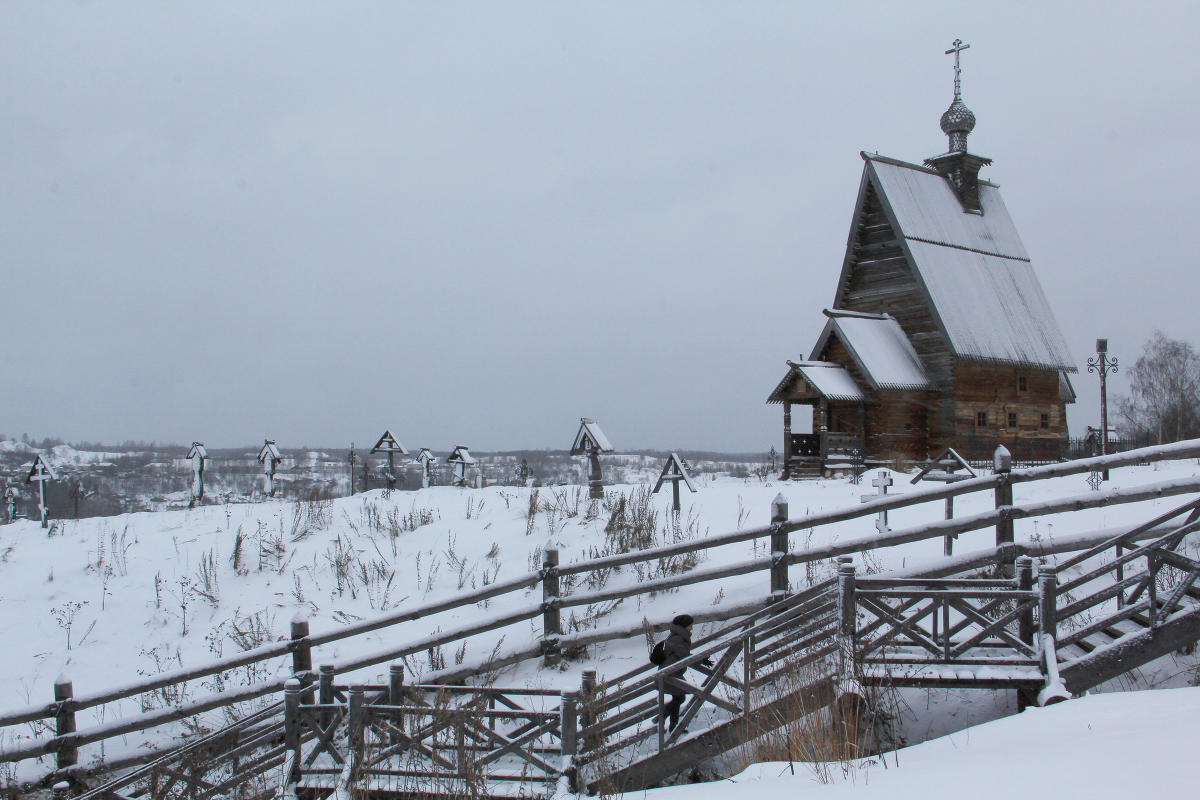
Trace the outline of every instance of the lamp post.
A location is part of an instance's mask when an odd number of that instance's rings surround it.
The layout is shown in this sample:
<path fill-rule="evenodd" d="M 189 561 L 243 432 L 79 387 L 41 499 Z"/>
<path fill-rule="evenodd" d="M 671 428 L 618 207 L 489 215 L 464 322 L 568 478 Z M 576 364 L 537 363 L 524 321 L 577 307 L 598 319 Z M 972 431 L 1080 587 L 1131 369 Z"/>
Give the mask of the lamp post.
<path fill-rule="evenodd" d="M 1100 452 L 1102 456 L 1107 454 L 1108 434 L 1107 411 L 1106 379 L 1108 372 L 1118 372 L 1118 362 L 1115 357 L 1109 358 L 1107 354 L 1108 339 L 1097 339 L 1096 343 L 1097 357 L 1089 358 L 1087 364 L 1089 373 L 1098 372 L 1100 381 L 1100 407 L 1101 415 Z M 1109 471 L 1106 467 L 1103 471 L 1103 480 L 1107 481 L 1109 477 Z"/>

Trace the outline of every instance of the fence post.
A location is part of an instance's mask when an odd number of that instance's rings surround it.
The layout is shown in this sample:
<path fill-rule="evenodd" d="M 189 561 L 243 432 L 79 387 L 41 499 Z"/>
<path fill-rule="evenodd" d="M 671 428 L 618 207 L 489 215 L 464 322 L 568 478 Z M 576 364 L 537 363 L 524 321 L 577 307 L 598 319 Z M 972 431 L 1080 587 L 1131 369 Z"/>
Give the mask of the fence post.
<path fill-rule="evenodd" d="M 561 695 L 560 729 L 564 770 L 567 774 L 571 790 L 576 792 L 575 779 L 574 757 L 578 751 L 578 692 L 571 690 L 564 690 Z"/>
<path fill-rule="evenodd" d="M 789 512 L 787 499 L 780 493 L 772 500 L 770 523 L 773 529 L 770 536 L 772 565 L 770 571 L 771 591 L 770 602 L 777 602 L 787 597 L 788 587 L 788 565 L 786 559 L 788 548 L 788 534 L 782 528 L 783 523 L 787 523 Z"/>
<path fill-rule="evenodd" d="M 1147 564 L 1147 574 L 1149 578 L 1147 585 L 1148 616 L 1150 627 L 1153 630 L 1158 627 L 1158 618 L 1157 579 L 1160 566 L 1157 551 L 1151 550 L 1146 554 Z"/>
<path fill-rule="evenodd" d="M 561 634 L 560 613 L 558 605 L 559 593 L 559 577 L 557 569 L 559 562 L 559 551 L 554 548 L 548 548 L 544 551 L 542 573 L 543 599 L 542 607 L 543 615 L 543 639 L 542 646 L 544 666 L 556 666 L 560 661 L 560 649 L 559 638 Z"/>
<path fill-rule="evenodd" d="M 58 706 L 55 716 L 55 734 L 57 738 L 73 733 L 77 730 L 75 714 L 72 701 L 73 697 L 73 685 L 71 680 L 64 675 L 60 675 L 54 685 L 54 698 Z M 57 751 L 57 765 L 59 769 L 75 765 L 78 761 L 78 748 L 73 745 L 60 746 Z"/>
<path fill-rule="evenodd" d="M 747 633 L 743 639 L 743 690 L 742 705 L 746 724 L 750 725 L 750 720 L 754 674 L 754 660 L 753 633 Z"/>
<path fill-rule="evenodd" d="M 404 666 L 402 662 L 393 662 L 389 666 L 388 706 L 398 706 L 403 704 L 404 690 Z M 397 710 L 388 712 L 391 717 L 391 722 L 395 729 L 389 736 L 389 742 L 396 745 L 399 741 L 399 735 L 395 730 L 404 730 L 404 720 L 403 713 Z"/>
<path fill-rule="evenodd" d="M 298 778 L 301 765 L 301 731 L 300 710 L 303 688 L 299 680 L 292 678 L 285 683 L 285 747 L 293 753 L 292 766 L 292 773 L 285 778 L 286 783 L 294 783 Z"/>
<path fill-rule="evenodd" d="M 997 510 L 1010 507 L 1013 503 L 1013 493 L 1010 478 L 1012 463 L 1011 453 L 1002 445 L 998 445 L 994 453 L 994 473 L 1000 479 L 995 489 L 995 506 Z M 1001 574 L 1010 578 L 1014 577 L 1013 556 L 1010 548 L 1003 548 L 1003 545 L 1014 543 L 1014 530 L 1012 517 L 1003 510 L 996 524 L 996 547 L 1000 548 L 999 563 Z"/>
<path fill-rule="evenodd" d="M 290 632 L 292 643 L 292 667 L 293 675 L 306 687 L 312 686 L 313 678 L 311 673 L 313 668 L 311 647 L 306 640 L 309 634 L 309 621 L 298 614 L 291 622 Z M 311 689 L 305 692 L 303 699 L 305 703 L 312 703 L 314 699 L 314 694 Z"/>
<path fill-rule="evenodd" d="M 394 662 L 389 665 L 389 682 L 388 705 L 400 705 L 404 692 L 404 666 L 402 662 Z"/>
<path fill-rule="evenodd" d="M 838 560 L 838 600 L 837 604 L 839 619 L 836 639 L 839 653 L 839 673 L 842 681 L 854 673 L 854 642 L 856 631 L 855 586 L 855 566 L 850 556 L 840 556 Z"/>
<path fill-rule="evenodd" d="M 360 748 L 363 740 L 363 732 L 364 722 L 363 718 L 364 694 L 362 687 L 350 687 L 348 695 L 348 738 L 352 756 Z"/>
<path fill-rule="evenodd" d="M 838 593 L 839 635 L 853 637 L 856 626 L 855 599 L 855 574 L 856 568 L 850 556 L 840 556 L 838 560 Z"/>
<path fill-rule="evenodd" d="M 1039 601 L 1040 633 L 1049 634 L 1057 641 L 1057 579 L 1056 570 L 1052 567 L 1043 563 L 1039 565 L 1038 577 L 1039 583 Z"/>
<path fill-rule="evenodd" d="M 318 702 L 322 705 L 330 705 L 334 703 L 335 696 L 334 691 L 334 667 L 330 665 L 320 665 L 319 670 L 319 687 Z M 321 710 L 319 717 L 320 724 L 323 728 L 328 727 L 333 714 L 327 710 Z"/>
<path fill-rule="evenodd" d="M 579 707 L 580 727 L 583 734 L 583 749 L 589 751 L 598 749 L 601 744 L 600 732 L 594 728 L 599 718 L 596 707 L 597 699 L 596 691 L 597 681 L 597 670 L 584 670 L 582 674 L 581 687 L 579 696 L 580 702 Z"/>
<path fill-rule="evenodd" d="M 1015 563 L 1016 577 L 1016 587 L 1019 591 L 1026 592 L 1032 590 L 1033 584 L 1033 559 L 1026 555 L 1022 555 L 1017 558 Z M 1021 641 L 1027 644 L 1033 644 L 1034 638 L 1034 628 L 1033 609 L 1031 604 L 1020 616 L 1018 621 L 1019 631 L 1018 636 Z M 1019 602 L 1025 603 L 1029 601 L 1023 599 Z"/>

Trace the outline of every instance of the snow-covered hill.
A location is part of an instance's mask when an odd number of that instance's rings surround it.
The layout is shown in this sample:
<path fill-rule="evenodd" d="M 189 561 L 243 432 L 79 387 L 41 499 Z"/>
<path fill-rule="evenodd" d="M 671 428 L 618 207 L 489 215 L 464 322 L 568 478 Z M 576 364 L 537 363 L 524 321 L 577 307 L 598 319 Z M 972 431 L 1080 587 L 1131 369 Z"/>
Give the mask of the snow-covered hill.
<path fill-rule="evenodd" d="M 755 764 L 726 780 L 633 793 L 620 797 L 656 800 L 777 800 L 854 798 L 858 800 L 1010 800 L 1015 797 L 1043 800 L 1188 797 L 1195 790 L 1194 757 L 1197 741 L 1196 727 L 1200 714 L 1200 687 L 1153 692 L 1143 691 L 1092 695 L 1046 708 L 1037 708 L 867 760 L 815 764 L 775 762 Z"/>
<path fill-rule="evenodd" d="M 315 634 L 393 610 L 413 607 L 537 569 L 544 547 L 557 547 L 565 564 L 614 549 L 606 528 L 616 505 L 644 505 L 658 543 L 767 524 L 772 500 L 780 493 L 789 501 L 791 516 L 852 506 L 877 489 L 840 479 L 792 483 L 705 477 L 697 494 L 686 493 L 678 527 L 669 522 L 670 489 L 647 499 L 647 485 L 610 486 L 604 502 L 591 504 L 584 487 L 462 489 L 449 487 L 387 493 L 381 490 L 328 501 L 277 501 L 61 521 L 48 534 L 31 520 L 0 526 L 0 620 L 6 635 L 0 658 L 0 710 L 47 703 L 57 675 L 72 678 L 76 694 L 88 694 L 179 666 L 193 667 L 287 635 L 293 616 L 306 616 Z M 768 595 L 768 576 L 758 573 L 563 614 L 567 632 L 612 624 L 637 625 L 645 616 L 659 618 Z M 1014 700 L 1002 692 L 917 692 L 906 698 L 898 737 L 910 743 L 1014 711 Z M 479 605 L 433 615 L 315 649 L 315 664 L 330 663 L 534 605 L 541 600 L 540 590 L 506 595 Z M 591 648 L 556 671 L 528 662 L 504 673 L 505 684 L 576 688 L 583 668 L 613 676 L 645 661 L 645 646 L 637 640 Z M 1183 501 L 1169 499 L 1016 522 L 1017 540 L 1053 537 L 1140 522 Z M 483 659 L 497 647 L 512 651 L 533 645 L 540 629 L 528 622 L 477 637 L 463 649 L 412 658 L 409 666 L 419 674 L 430 669 L 430 658 L 452 664 Z M 863 566 L 871 570 L 911 567 L 941 559 L 942 543 L 938 539 L 867 554 Z M 286 658 L 242 668 L 190 688 L 192 695 L 252 683 L 288 671 Z M 1182 686 L 1195 679 L 1195 662 L 1182 659 L 1120 680 L 1121 687 Z M 1200 473 L 1194 460 L 1115 470 L 1111 486 L 1134 485 Z M 792 548 L 871 534 L 874 519 L 863 519 L 792 534 Z M 1017 503 L 1089 491 L 1083 476 L 1016 486 Z M 899 529 L 942 518 L 942 502 L 891 512 L 888 524 Z M 81 728 L 140 711 L 137 701 L 80 712 Z M 724 547 L 708 556 L 709 566 L 766 553 L 766 541 Z M 988 493 L 956 500 L 957 516 L 989 510 L 994 500 Z M 995 536 L 988 529 L 961 536 L 956 553 L 990 546 Z M 633 585 L 648 573 L 629 566 L 606 577 L 607 586 Z M 793 585 L 824 577 L 830 566 L 792 567 Z M 907 476 L 894 472 L 892 493 L 912 491 Z M 372 679 L 386 670 L 376 666 L 351 679 Z M 181 700 L 164 695 L 142 701 L 151 705 Z M 582 579 L 573 591 L 589 589 Z"/>

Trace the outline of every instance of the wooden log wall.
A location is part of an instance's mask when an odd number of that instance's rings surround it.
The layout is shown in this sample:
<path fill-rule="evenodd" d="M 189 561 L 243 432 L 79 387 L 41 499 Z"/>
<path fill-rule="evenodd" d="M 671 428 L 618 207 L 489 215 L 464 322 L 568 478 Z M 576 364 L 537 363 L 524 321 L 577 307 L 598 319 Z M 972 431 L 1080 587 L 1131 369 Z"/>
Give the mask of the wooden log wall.
<path fill-rule="evenodd" d="M 998 444 L 1012 445 L 1010 451 L 1046 461 L 1066 454 L 1068 436 L 1065 405 L 1059 394 L 1059 375 L 1055 370 L 960 360 L 955 363 L 955 443 L 951 444 L 965 457 L 971 459 L 988 458 Z M 987 415 L 987 424 L 981 427 L 976 424 L 979 412 Z M 1009 426 L 1009 414 L 1015 415 L 1016 427 Z M 1041 417 L 1047 415 L 1047 427 L 1042 428 Z"/>

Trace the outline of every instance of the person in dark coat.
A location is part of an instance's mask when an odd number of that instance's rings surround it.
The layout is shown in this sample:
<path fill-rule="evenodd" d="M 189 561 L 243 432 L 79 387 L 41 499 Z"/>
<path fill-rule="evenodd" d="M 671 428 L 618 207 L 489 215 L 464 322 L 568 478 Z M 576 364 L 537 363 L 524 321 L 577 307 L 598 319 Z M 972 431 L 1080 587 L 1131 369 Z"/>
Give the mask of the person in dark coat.
<path fill-rule="evenodd" d="M 694 620 L 690 614 L 680 614 L 673 619 L 668 636 L 663 647 L 665 659 L 660 669 L 687 658 L 691 655 L 691 637 Z M 664 714 L 669 720 L 669 730 L 673 730 L 678 723 L 679 712 L 686 697 L 686 693 L 670 686 L 671 700 L 665 705 Z M 682 678 L 682 672 L 675 676 Z"/>

